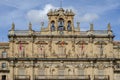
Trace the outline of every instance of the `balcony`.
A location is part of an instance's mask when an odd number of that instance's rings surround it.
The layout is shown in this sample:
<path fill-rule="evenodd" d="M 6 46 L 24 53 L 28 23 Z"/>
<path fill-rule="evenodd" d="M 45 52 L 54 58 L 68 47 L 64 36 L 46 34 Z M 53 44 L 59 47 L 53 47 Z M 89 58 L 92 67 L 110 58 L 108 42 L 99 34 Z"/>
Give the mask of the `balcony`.
<path fill-rule="evenodd" d="M 28 75 L 15 75 L 14 78 L 14 80 L 30 80 L 30 76 Z"/>
<path fill-rule="evenodd" d="M 63 79 L 76 80 L 90 80 L 90 76 L 88 75 L 36 75 L 35 78 L 35 80 L 43 80 L 50 79 L 48 80 L 52 79 L 50 80 L 57 79 L 61 79 L 59 80 Z"/>
<path fill-rule="evenodd" d="M 95 75 L 94 78 L 94 80 L 109 80 L 109 76 L 107 75 Z"/>
<path fill-rule="evenodd" d="M 10 71 L 8 67 L 4 68 L 0 68 L 0 72 L 2 72 L 6 73 L 10 72 Z"/>

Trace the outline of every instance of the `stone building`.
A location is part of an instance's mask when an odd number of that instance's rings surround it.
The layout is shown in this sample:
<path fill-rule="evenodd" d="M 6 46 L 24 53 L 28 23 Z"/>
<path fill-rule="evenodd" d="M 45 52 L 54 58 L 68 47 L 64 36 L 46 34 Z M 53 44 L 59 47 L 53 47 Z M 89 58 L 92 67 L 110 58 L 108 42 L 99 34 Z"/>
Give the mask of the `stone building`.
<path fill-rule="evenodd" d="M 94 25 L 90 23 L 90 29 L 86 31 L 81 31 L 79 22 L 77 22 L 77 26 L 74 26 L 74 12 L 71 10 L 65 10 L 62 8 L 60 8 L 56 10 L 50 10 L 47 15 L 49 20 L 48 25 L 47 27 L 44 27 L 44 23 L 42 23 L 42 26 L 40 31 L 36 31 L 32 29 L 32 23 L 29 23 L 29 29 L 27 30 L 16 30 L 15 28 L 15 24 L 13 23 L 11 29 L 8 34 L 9 42 L 1 42 L 0 45 L 0 80 L 119 80 L 120 78 L 120 42 L 118 41 L 114 41 L 114 35 L 111 29 L 111 25 L 109 24 L 107 25 L 107 29 L 105 30 L 94 30 Z"/>

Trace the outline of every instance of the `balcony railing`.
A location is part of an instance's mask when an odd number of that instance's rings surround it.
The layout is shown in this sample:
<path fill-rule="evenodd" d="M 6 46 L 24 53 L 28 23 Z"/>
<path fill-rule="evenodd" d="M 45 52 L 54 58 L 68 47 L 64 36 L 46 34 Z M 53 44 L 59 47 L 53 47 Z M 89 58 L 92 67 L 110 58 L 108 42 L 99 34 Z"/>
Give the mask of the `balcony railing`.
<path fill-rule="evenodd" d="M 8 67 L 4 68 L 0 68 L 0 72 L 9 72 L 10 71 Z"/>
<path fill-rule="evenodd" d="M 80 31 L 80 35 L 87 35 L 87 32 L 85 31 Z"/>
<path fill-rule="evenodd" d="M 30 76 L 28 75 L 15 75 L 14 78 L 14 80 L 30 80 Z"/>
<path fill-rule="evenodd" d="M 86 80 L 90 80 L 90 76 L 88 75 L 36 75 L 35 78 L 35 80 L 39 80 L 43 79 L 47 80 L 45 79 L 73 79 Z"/>
<path fill-rule="evenodd" d="M 94 80 L 109 80 L 109 76 L 107 75 L 95 75 L 94 78 Z"/>
<path fill-rule="evenodd" d="M 29 35 L 29 31 L 27 30 L 15 30 L 14 33 L 14 35 Z M 10 33 L 9 35 L 11 35 Z"/>

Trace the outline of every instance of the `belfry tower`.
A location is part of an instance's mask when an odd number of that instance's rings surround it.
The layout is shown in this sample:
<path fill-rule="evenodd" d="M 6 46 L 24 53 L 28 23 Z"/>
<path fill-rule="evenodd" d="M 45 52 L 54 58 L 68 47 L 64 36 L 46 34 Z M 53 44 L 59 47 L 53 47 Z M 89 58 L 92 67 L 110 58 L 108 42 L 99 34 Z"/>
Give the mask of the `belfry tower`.
<path fill-rule="evenodd" d="M 64 10 L 63 8 L 59 8 L 57 11 L 56 8 L 53 12 L 52 8 L 48 13 L 47 16 L 48 14 L 49 21 L 48 25 L 49 29 L 49 31 L 70 31 L 74 30 L 74 23 L 73 18 L 74 20 L 74 15 L 75 15 L 72 10 Z"/>

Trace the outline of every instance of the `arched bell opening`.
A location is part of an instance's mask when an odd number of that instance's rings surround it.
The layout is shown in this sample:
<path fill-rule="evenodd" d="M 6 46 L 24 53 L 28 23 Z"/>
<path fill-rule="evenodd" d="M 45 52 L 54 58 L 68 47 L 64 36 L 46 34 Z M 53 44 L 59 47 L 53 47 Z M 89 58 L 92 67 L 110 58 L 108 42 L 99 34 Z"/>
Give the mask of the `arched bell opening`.
<path fill-rule="evenodd" d="M 55 31 L 55 21 L 51 21 L 51 31 Z"/>
<path fill-rule="evenodd" d="M 70 31 L 72 30 L 71 23 L 71 21 L 68 21 L 67 26 L 67 30 Z"/>
<path fill-rule="evenodd" d="M 61 17 L 58 21 L 58 31 L 62 31 L 65 30 L 64 23 L 64 19 L 62 18 Z"/>

